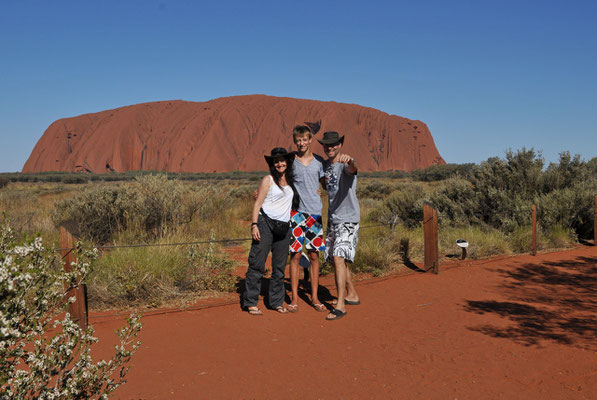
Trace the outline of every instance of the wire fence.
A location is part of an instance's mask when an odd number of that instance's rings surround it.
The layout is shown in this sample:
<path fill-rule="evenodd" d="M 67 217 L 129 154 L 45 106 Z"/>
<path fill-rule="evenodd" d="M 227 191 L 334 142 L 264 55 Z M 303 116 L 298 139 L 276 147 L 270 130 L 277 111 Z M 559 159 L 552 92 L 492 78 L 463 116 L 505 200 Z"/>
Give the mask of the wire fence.
<path fill-rule="evenodd" d="M 181 246 L 186 246 L 217 243 L 238 243 L 254 240 L 251 238 L 229 238 L 227 239 L 212 239 L 208 240 L 184 242 L 170 243 L 146 243 L 128 244 L 114 245 L 92 246 L 80 246 L 81 249 L 98 249 L 104 250 L 126 248 L 160 247 Z M 383 224 L 379 224 L 373 225 L 359 227 L 359 230 L 387 226 Z M 76 249 L 73 247 L 62 247 L 60 248 L 52 249 L 52 251 L 57 252 Z"/>
<path fill-rule="evenodd" d="M 196 241 L 169 243 L 143 243 L 115 245 L 93 246 L 81 246 L 82 249 L 98 249 L 107 250 L 125 248 L 169 247 L 180 246 L 186 246 L 207 244 L 220 243 L 239 243 L 254 240 L 251 238 L 231 238 L 227 239 L 215 239 Z M 230 305 L 237 304 L 239 300 L 228 301 L 204 305 L 194 305 L 186 307 L 179 307 L 171 309 L 136 311 L 135 314 L 139 314 L 145 316 L 150 316 L 187 311 L 191 311 Z M 120 312 L 116 313 L 106 314 L 100 315 L 88 316 L 88 318 L 93 320 L 116 317 L 127 316 L 131 314 L 128 312 Z M 55 252 L 65 252 L 63 258 L 68 254 L 75 250 L 75 247 L 60 247 L 52 250 Z M 359 229 L 369 229 L 387 226 L 383 224 L 377 224 L 375 225 L 369 225 L 360 227 Z M 380 278 L 368 278 L 360 281 L 362 282 L 368 280 Z M 333 285 L 321 285 L 328 288 Z"/>

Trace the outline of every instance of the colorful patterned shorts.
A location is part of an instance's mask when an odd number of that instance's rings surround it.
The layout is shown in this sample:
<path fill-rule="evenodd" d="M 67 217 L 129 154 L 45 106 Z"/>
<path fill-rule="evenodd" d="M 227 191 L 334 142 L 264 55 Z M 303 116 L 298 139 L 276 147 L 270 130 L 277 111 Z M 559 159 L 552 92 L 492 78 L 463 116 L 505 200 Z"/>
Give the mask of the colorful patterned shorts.
<path fill-rule="evenodd" d="M 345 261 L 354 262 L 358 238 L 359 223 L 341 223 L 329 225 L 327 230 L 325 258 L 328 262 L 333 262 L 333 256 L 341 257 L 345 259 Z"/>
<path fill-rule="evenodd" d="M 292 236 L 290 244 L 290 252 L 300 253 L 304 247 L 307 251 L 324 251 L 326 248 L 324 240 L 322 222 L 322 217 L 319 215 L 312 215 L 291 210 L 291 214 L 290 223 Z"/>

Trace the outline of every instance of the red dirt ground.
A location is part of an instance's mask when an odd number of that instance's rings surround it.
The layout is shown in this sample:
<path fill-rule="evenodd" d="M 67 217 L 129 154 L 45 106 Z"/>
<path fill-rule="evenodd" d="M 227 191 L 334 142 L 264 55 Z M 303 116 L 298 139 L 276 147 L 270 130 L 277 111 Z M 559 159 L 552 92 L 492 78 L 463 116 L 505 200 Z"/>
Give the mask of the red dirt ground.
<path fill-rule="evenodd" d="M 298 313 L 282 315 L 268 309 L 263 317 L 254 317 L 240 311 L 239 302 L 230 303 L 231 298 L 211 300 L 204 308 L 144 316 L 141 348 L 133 358 L 127 384 L 117 390 L 114 397 L 124 399 L 278 399 L 350 399 L 373 398 L 424 399 L 595 399 L 597 391 L 597 247 L 581 247 L 569 251 L 443 265 L 439 275 L 413 273 L 360 282 L 357 287 L 363 305 L 349 307 L 346 318 L 331 322 L 303 302 Z M 112 332 L 124 322 L 116 318 L 98 318 L 92 313 L 90 320 L 100 338 L 98 354 L 108 354 L 115 337 Z M 322 291 L 326 294 L 333 284 L 328 278 Z"/>

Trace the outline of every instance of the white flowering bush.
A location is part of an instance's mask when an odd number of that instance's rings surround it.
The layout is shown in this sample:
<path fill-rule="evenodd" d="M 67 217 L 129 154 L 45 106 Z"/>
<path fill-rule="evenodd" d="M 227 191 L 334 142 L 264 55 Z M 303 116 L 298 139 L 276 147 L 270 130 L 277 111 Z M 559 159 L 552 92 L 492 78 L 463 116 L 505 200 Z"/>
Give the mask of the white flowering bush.
<path fill-rule="evenodd" d="M 91 347 L 97 340 L 91 327 L 83 331 L 65 310 L 68 302 L 74 302 L 74 297 L 66 298 L 67 291 L 82 282 L 97 256 L 97 250 L 84 251 L 81 247 L 76 248 L 78 262 L 72 264 L 72 272 L 64 272 L 52 252 L 45 251 L 40 237 L 18 246 L 10 227 L 1 227 L 0 235 L 0 399 L 74 399 L 105 398 L 123 382 L 128 369 L 127 364 L 140 343 L 135 339 L 141 328 L 138 316 L 131 316 L 125 326 L 117 332 L 120 340 L 111 359 L 94 362 L 90 355 Z"/>

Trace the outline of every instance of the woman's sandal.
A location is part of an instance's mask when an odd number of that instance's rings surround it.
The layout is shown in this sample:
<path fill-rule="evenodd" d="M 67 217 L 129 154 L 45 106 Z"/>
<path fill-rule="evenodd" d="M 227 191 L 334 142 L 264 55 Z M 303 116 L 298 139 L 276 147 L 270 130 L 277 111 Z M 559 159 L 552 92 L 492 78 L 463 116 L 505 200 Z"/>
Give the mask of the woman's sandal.
<path fill-rule="evenodd" d="M 283 306 L 279 306 L 274 309 L 274 310 L 278 312 L 279 313 L 284 314 L 289 312 L 289 310 Z"/>
<path fill-rule="evenodd" d="M 295 313 L 299 311 L 298 305 L 289 304 L 287 307 L 287 310 L 292 313 Z"/>
<path fill-rule="evenodd" d="M 327 311 L 327 309 L 325 305 L 321 303 L 316 303 L 312 305 L 315 310 L 319 312 L 323 312 Z"/>
<path fill-rule="evenodd" d="M 256 316 L 260 316 L 263 315 L 262 311 L 257 307 L 249 307 L 248 306 L 247 311 L 250 315 Z"/>

